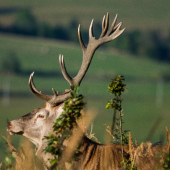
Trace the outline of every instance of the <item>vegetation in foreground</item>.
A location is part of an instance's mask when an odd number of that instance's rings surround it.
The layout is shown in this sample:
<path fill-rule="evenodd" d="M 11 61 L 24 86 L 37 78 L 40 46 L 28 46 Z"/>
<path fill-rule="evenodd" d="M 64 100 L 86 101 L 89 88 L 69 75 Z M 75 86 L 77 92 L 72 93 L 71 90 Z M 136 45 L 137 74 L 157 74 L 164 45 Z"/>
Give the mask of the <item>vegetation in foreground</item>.
<path fill-rule="evenodd" d="M 94 122 L 94 126 L 93 130 L 98 139 L 103 143 L 104 141 L 103 137 L 105 133 L 103 124 L 111 125 L 112 116 L 105 109 L 105 101 L 109 101 L 109 97 L 106 93 L 107 80 L 112 78 L 116 74 L 120 73 L 126 75 L 126 81 L 128 85 L 128 89 L 123 96 L 124 99 L 123 106 L 125 112 L 124 119 L 126 123 L 125 125 L 125 129 L 131 129 L 132 134 L 137 137 L 139 142 L 151 140 L 153 143 L 160 140 L 165 142 L 164 129 L 165 129 L 164 124 L 168 125 L 170 104 L 169 106 L 169 96 L 170 96 L 168 76 L 169 72 L 169 65 L 161 63 L 154 62 L 145 58 L 138 59 L 119 54 L 113 55 L 112 52 L 99 51 L 95 55 L 92 65 L 85 78 L 86 82 L 81 85 L 81 93 L 87 94 L 85 100 L 88 102 L 87 109 L 90 110 L 92 109 L 99 113 Z M 16 74 L 5 74 L 1 72 L 0 77 L 0 92 L 2 99 L 0 103 L 1 113 L 0 117 L 1 121 L 0 127 L 2 136 L 6 134 L 6 119 L 12 120 L 30 112 L 33 108 L 37 108 L 44 103 L 34 98 L 29 91 L 27 84 L 29 75 L 33 70 L 35 72 L 37 88 L 41 86 L 43 93 L 51 93 L 51 85 L 56 87 L 58 91 L 62 91 L 61 87 L 69 89 L 59 73 L 59 65 L 57 65 L 57 55 L 59 52 L 63 53 L 69 70 L 71 70 L 71 75 L 74 75 L 78 68 L 81 58 L 81 52 L 76 45 L 68 45 L 61 42 L 41 39 L 27 39 L 20 37 L 8 37 L 0 34 L 0 46 L 1 56 L 7 56 L 9 51 L 7 46 L 11 48 L 12 51 L 15 51 L 16 55 L 20 62 L 21 68 L 21 72 Z M 4 142 L 1 136 L 0 139 L 0 160 L 4 159 Z M 6 82 L 10 87 L 10 97 L 5 97 L 4 92 L 8 89 L 4 89 L 4 85 Z M 163 87 L 163 96 L 157 99 L 159 87 Z M 15 147 L 21 138 L 13 136 L 14 145 Z M 75 63 L 70 62 L 71 58 L 70 56 L 74 56 L 76 59 Z M 47 65 L 45 64 L 48 58 L 50 58 Z M 91 89 L 87 88 L 91 82 Z M 52 68 L 58 68 L 57 72 Z M 41 49 L 46 49 L 45 52 Z M 43 82 L 45 78 L 47 81 Z M 153 131 L 149 129 L 156 129 Z M 99 69 L 100 66 L 103 69 Z M 22 49 L 20 48 L 22 44 Z"/>
<path fill-rule="evenodd" d="M 46 149 L 46 152 L 49 152 L 54 155 L 54 159 L 51 160 L 51 164 L 53 165 L 53 169 L 58 169 L 62 168 L 64 163 L 65 168 L 65 161 L 68 162 L 76 161 L 81 154 L 82 153 L 78 151 L 81 144 L 81 139 L 74 141 L 75 145 L 68 150 L 69 145 L 63 145 L 63 141 L 75 137 L 72 130 L 77 128 L 77 124 L 79 120 L 82 115 L 80 112 L 84 106 L 85 103 L 82 101 L 83 97 L 82 95 L 77 96 L 78 86 L 72 87 L 73 91 L 67 101 L 65 101 L 64 110 L 61 116 L 57 119 L 53 126 L 54 134 L 50 134 L 46 137 L 49 141 L 48 146 Z M 151 159 L 153 155 L 151 147 L 158 145 L 161 143 L 152 144 L 148 142 L 142 143 L 139 147 L 137 141 L 135 141 L 135 145 L 133 145 L 131 134 L 129 132 L 129 143 L 128 142 L 126 134 L 127 131 L 122 132 L 122 122 L 123 124 L 122 118 L 123 114 L 122 113 L 122 104 L 121 94 L 125 89 L 125 84 L 122 83 L 123 79 L 122 76 L 117 76 L 116 78 L 111 80 L 111 82 L 108 87 L 109 91 L 114 94 L 116 98 L 111 99 L 111 101 L 107 103 L 106 108 L 112 108 L 114 111 L 113 118 L 113 122 L 112 129 L 109 127 L 110 131 L 107 129 L 113 140 L 118 143 L 120 140 L 122 148 L 122 163 L 125 169 L 130 170 L 137 170 L 135 162 L 138 156 L 143 157 L 142 159 Z M 6 156 L 3 167 L 1 163 L 0 169 L 4 168 L 8 170 L 16 169 L 19 170 L 23 170 L 32 169 L 36 169 L 43 168 L 41 163 L 41 165 L 36 163 L 33 153 L 30 149 L 29 143 L 19 150 L 16 149 L 13 145 L 10 137 L 8 134 L 8 138 L 4 137 L 8 144 L 10 152 L 14 154 L 13 155 L 14 161 L 11 156 Z M 161 153 L 157 153 L 156 157 L 154 158 L 156 162 L 160 163 L 161 167 L 157 168 L 169 169 L 170 163 L 169 159 L 170 149 L 170 132 L 166 128 L 167 143 L 169 150 L 167 154 Z M 123 144 L 129 144 L 129 151 L 130 156 L 129 160 L 123 157 Z M 77 135 L 79 136 L 80 131 L 76 130 L 76 138 L 78 139 Z M 116 109 L 119 113 L 118 119 L 116 116 Z M 86 125 L 83 123 L 84 127 L 82 128 L 87 130 Z M 150 165 L 143 164 L 148 168 Z M 65 155 L 65 151 L 67 151 L 67 156 Z M 144 166 L 141 164 L 141 169 Z M 89 135 L 86 136 L 90 137 Z"/>

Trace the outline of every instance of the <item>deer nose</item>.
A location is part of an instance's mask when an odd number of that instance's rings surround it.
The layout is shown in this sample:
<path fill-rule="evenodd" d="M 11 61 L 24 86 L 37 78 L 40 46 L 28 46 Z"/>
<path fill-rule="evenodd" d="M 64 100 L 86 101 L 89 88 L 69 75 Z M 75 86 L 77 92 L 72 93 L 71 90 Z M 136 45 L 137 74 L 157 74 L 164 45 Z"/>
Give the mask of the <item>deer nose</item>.
<path fill-rule="evenodd" d="M 12 129 L 13 124 L 11 123 L 13 122 L 8 122 L 7 127 L 8 132 L 10 129 Z"/>

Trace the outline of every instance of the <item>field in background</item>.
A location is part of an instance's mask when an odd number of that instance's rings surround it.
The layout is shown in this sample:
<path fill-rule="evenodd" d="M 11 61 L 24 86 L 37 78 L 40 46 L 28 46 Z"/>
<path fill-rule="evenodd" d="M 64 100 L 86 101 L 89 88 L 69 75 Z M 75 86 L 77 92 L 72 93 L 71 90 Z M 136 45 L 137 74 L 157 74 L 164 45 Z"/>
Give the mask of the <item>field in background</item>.
<path fill-rule="evenodd" d="M 170 27 L 169 17 L 170 17 L 169 9 L 170 3 L 169 1 L 165 1 L 157 0 L 159 1 L 149 0 L 142 0 L 144 1 L 138 0 L 133 1 L 121 0 L 123 1 L 98 0 L 97 2 L 92 0 L 80 1 L 74 0 L 70 1 L 62 0 L 64 1 L 56 0 L 51 0 L 43 2 L 39 0 L 30 1 L 20 0 L 16 2 L 11 0 L 5 1 L 7 0 L 1 0 L 0 14 L 0 23 L 2 22 L 3 24 L 10 25 L 13 21 L 16 16 L 17 10 L 22 9 L 28 8 L 32 10 L 35 15 L 37 16 L 40 21 L 50 23 L 56 25 L 59 23 L 63 25 L 68 25 L 71 19 L 76 19 L 82 24 L 83 28 L 87 28 L 89 25 L 92 18 L 93 18 L 97 21 L 101 22 L 103 15 L 109 12 L 112 17 L 119 13 L 119 18 L 123 23 L 128 30 L 133 29 L 159 29 L 168 31 Z M 9 8 L 11 8 L 11 12 L 9 12 Z"/>
<path fill-rule="evenodd" d="M 101 47 L 95 54 L 90 67 L 81 85 L 80 92 L 84 95 L 87 102 L 87 111 L 95 110 L 98 114 L 95 119 L 93 131 L 99 140 L 99 141 L 104 142 L 106 135 L 105 127 L 103 124 L 111 125 L 112 119 L 112 110 L 105 110 L 105 105 L 112 96 L 107 92 L 107 86 L 111 78 L 113 78 L 117 75 L 120 74 L 125 76 L 128 89 L 123 96 L 124 128 L 130 130 L 133 137 L 135 136 L 139 141 L 139 143 L 150 139 L 153 143 L 160 140 L 160 139 L 165 141 L 165 126 L 169 127 L 170 114 L 169 113 L 170 107 L 169 103 L 170 99 L 170 85 L 169 81 L 161 81 L 161 77 L 169 73 L 169 65 L 159 63 L 143 58 L 139 58 L 131 56 L 118 54 L 116 51 L 103 51 Z M 66 67 L 71 76 L 75 76 L 80 67 L 82 59 L 82 54 L 79 46 L 73 44 L 69 44 L 52 40 L 38 39 L 10 36 L 4 35 L 0 35 L 0 65 L 2 61 L 1 57 L 8 55 L 9 51 L 15 51 L 15 52 L 21 63 L 21 68 L 22 72 L 18 75 L 0 74 L 0 91 L 2 95 L 6 84 L 7 83 L 10 87 L 11 96 L 9 101 L 5 98 L 1 98 L 0 105 L 0 135 L 6 135 L 6 119 L 10 120 L 15 119 L 27 113 L 36 108 L 43 106 L 44 102 L 39 100 L 32 95 L 28 88 L 28 79 L 30 74 L 35 70 L 34 80 L 36 87 L 44 93 L 47 94 L 52 94 L 52 86 L 57 91 L 62 92 L 70 87 L 61 75 L 58 59 L 59 54 L 63 54 L 65 58 Z M 0 153 L 4 153 L 4 140 L 0 136 Z M 20 137 L 18 136 L 12 136 L 12 138 L 16 146 L 19 141 Z M 154 124 L 158 120 L 159 120 L 151 134 L 148 138 L 148 136 Z M 0 154 L 0 162 L 4 158 L 3 154 Z M 163 90 L 158 89 L 163 88 Z"/>

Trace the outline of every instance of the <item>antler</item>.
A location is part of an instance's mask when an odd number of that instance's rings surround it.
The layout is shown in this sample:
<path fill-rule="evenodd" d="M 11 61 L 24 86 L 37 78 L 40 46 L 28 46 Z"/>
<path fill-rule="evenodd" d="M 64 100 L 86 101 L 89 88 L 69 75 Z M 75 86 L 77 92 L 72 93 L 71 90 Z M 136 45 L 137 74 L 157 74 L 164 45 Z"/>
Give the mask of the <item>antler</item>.
<path fill-rule="evenodd" d="M 109 14 L 108 12 L 106 18 L 105 16 L 103 17 L 102 26 L 102 32 L 99 39 L 95 39 L 92 32 L 93 24 L 93 19 L 91 22 L 89 29 L 89 41 L 87 47 L 85 47 L 85 46 L 82 39 L 80 31 L 80 26 L 79 24 L 78 31 L 78 35 L 80 44 L 83 54 L 83 59 L 81 67 L 76 77 L 72 78 L 69 75 L 66 70 L 65 64 L 64 61 L 64 57 L 60 55 L 59 58 L 60 65 L 62 73 L 64 77 L 69 83 L 72 86 L 80 85 L 81 82 L 87 71 L 92 59 L 93 55 L 96 50 L 100 45 L 113 40 L 119 36 L 124 30 L 125 29 L 120 30 L 120 28 L 122 24 L 121 22 L 117 25 L 115 26 L 117 19 L 117 14 L 116 16 L 109 30 L 108 31 L 109 21 Z"/>
<path fill-rule="evenodd" d="M 52 88 L 54 95 L 50 96 L 52 95 L 45 95 L 40 92 L 42 91 L 38 91 L 34 84 L 33 79 L 34 72 L 30 75 L 29 82 L 29 86 L 30 90 L 34 95 L 43 100 L 44 100 L 52 105 L 54 105 L 54 106 L 59 104 L 66 100 L 66 97 L 67 99 L 70 95 L 70 91 L 72 90 L 68 90 L 67 92 L 60 94 L 58 93 L 60 92 L 57 92 Z"/>
<path fill-rule="evenodd" d="M 117 14 L 111 25 L 110 29 L 108 29 L 109 27 L 109 14 L 108 12 L 106 18 L 105 16 L 103 17 L 102 26 L 102 32 L 99 39 L 95 39 L 92 32 L 93 26 L 93 19 L 91 22 L 89 29 L 89 41 L 87 47 L 85 46 L 83 41 L 82 38 L 80 30 L 80 24 L 78 27 L 78 34 L 79 40 L 83 55 L 83 59 L 82 62 L 81 67 L 77 75 L 73 78 L 70 77 L 67 71 L 65 66 L 63 54 L 59 56 L 59 61 L 62 73 L 64 77 L 68 82 L 70 85 L 71 86 L 75 86 L 80 85 L 81 82 L 86 73 L 91 62 L 93 56 L 96 50 L 100 45 L 113 40 L 119 36 L 124 30 L 125 29 L 120 30 L 120 28 L 122 24 L 121 22 L 117 25 L 115 26 L 117 19 Z M 32 93 L 39 98 L 48 102 L 53 105 L 57 105 L 62 102 L 66 100 L 66 98 L 70 96 L 70 94 L 71 90 L 64 93 L 60 94 L 53 89 L 52 89 L 54 94 L 53 96 L 45 95 L 41 93 L 41 92 L 37 90 L 33 82 L 33 75 L 34 73 L 33 72 L 30 76 L 29 83 L 29 87 Z"/>

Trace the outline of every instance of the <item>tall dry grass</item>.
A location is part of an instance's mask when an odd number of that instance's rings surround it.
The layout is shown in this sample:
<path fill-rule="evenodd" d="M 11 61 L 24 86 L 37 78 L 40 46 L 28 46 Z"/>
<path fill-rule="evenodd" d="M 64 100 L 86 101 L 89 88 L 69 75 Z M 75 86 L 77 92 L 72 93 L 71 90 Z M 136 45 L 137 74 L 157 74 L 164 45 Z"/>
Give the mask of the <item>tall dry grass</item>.
<path fill-rule="evenodd" d="M 22 145 L 22 147 L 15 148 L 12 142 L 11 137 L 8 132 L 7 137 L 2 136 L 6 141 L 8 145 L 7 152 L 10 153 L 6 157 L 2 164 L 1 162 L 0 170 L 44 170 L 46 169 L 42 161 L 37 159 L 35 156 L 35 150 L 32 145 L 31 142 L 27 139 L 25 139 L 20 142 Z M 9 161 L 6 161 L 7 160 Z"/>
<path fill-rule="evenodd" d="M 139 146 L 135 137 L 135 144 L 133 144 L 132 137 L 130 133 L 129 134 L 129 143 L 128 148 L 126 151 L 130 156 L 130 163 L 131 169 L 135 168 L 137 165 L 138 169 L 144 169 L 148 170 L 156 165 L 158 169 L 164 169 L 163 166 L 165 162 L 166 157 L 163 151 L 164 150 L 159 150 L 159 142 L 154 144 L 153 144 L 149 142 L 141 143 Z M 8 133 L 7 137 L 3 137 L 6 141 L 8 145 L 9 152 L 14 156 L 10 157 L 7 157 L 12 160 L 9 164 L 5 164 L 3 161 L 0 165 L 0 170 L 46 170 L 46 169 L 43 162 L 39 160 L 35 157 L 35 149 L 33 148 L 31 143 L 26 139 L 23 141 L 21 141 L 22 145 L 22 147 L 15 148 L 13 144 L 12 143 L 11 137 Z M 100 143 L 93 132 L 93 125 L 92 123 L 95 116 L 96 111 L 91 111 L 86 113 L 82 112 L 83 116 L 82 118 L 77 121 L 78 127 L 73 130 L 73 134 L 68 140 L 63 143 L 65 144 L 66 148 L 63 152 L 60 162 L 59 166 L 63 167 L 63 166 L 67 168 L 67 169 L 71 169 L 71 165 L 69 162 L 70 159 L 73 155 L 75 151 L 76 146 L 78 145 L 82 138 L 84 134 L 90 139 L 94 140 L 98 143 Z M 166 127 L 167 145 L 168 154 L 170 154 L 170 134 L 167 128 Z M 106 130 L 110 135 L 114 140 L 114 136 L 111 133 L 111 129 L 107 124 L 106 129 Z M 90 131 L 88 133 L 88 127 L 91 125 Z M 106 156 L 110 156 L 108 155 L 106 154 Z"/>
<path fill-rule="evenodd" d="M 83 111 L 81 111 L 82 117 L 77 120 L 77 125 L 79 125 L 75 128 L 73 130 L 72 136 L 67 140 L 65 140 L 63 145 L 67 146 L 63 152 L 61 159 L 59 163 L 59 167 L 63 168 L 64 166 L 67 169 L 73 170 L 71 164 L 69 163 L 71 158 L 72 158 L 76 151 L 77 152 L 79 151 L 75 149 L 81 142 L 82 139 L 84 135 L 90 139 L 92 139 L 96 141 L 98 143 L 100 143 L 93 132 L 93 123 L 92 123 L 96 115 L 96 111 L 94 110 L 89 110 L 91 111 L 86 111 L 86 113 Z M 88 132 L 88 128 L 91 124 L 90 132 Z M 94 114 L 91 114 L 92 113 Z"/>
<path fill-rule="evenodd" d="M 14 147 L 11 137 L 9 133 L 7 133 L 7 137 L 3 136 L 7 143 L 7 150 L 8 154 L 4 160 L 0 165 L 0 170 L 46 170 L 45 164 L 35 156 L 35 152 L 36 148 L 34 149 L 30 141 L 27 139 L 21 141 L 20 144 L 22 144 L 22 147 L 17 147 L 19 148 Z M 67 146 L 63 153 L 60 163 L 61 167 L 64 163 L 67 168 L 70 168 L 70 164 L 64 162 L 68 162 L 68 161 L 73 155 L 76 147 L 81 140 L 84 134 L 90 139 L 94 139 L 98 144 L 99 142 L 97 138 L 96 138 L 94 133 L 92 131 L 94 126 L 90 123 L 92 122 L 95 117 L 96 113 L 97 112 L 93 110 L 85 113 L 82 110 L 82 118 L 81 118 L 77 121 L 78 127 L 79 128 L 74 129 L 73 134 L 70 138 L 69 141 L 65 141 L 63 145 Z M 88 128 L 91 124 L 91 129 L 89 134 L 88 129 Z M 5 159 L 9 160 L 8 161 L 7 163 Z"/>

